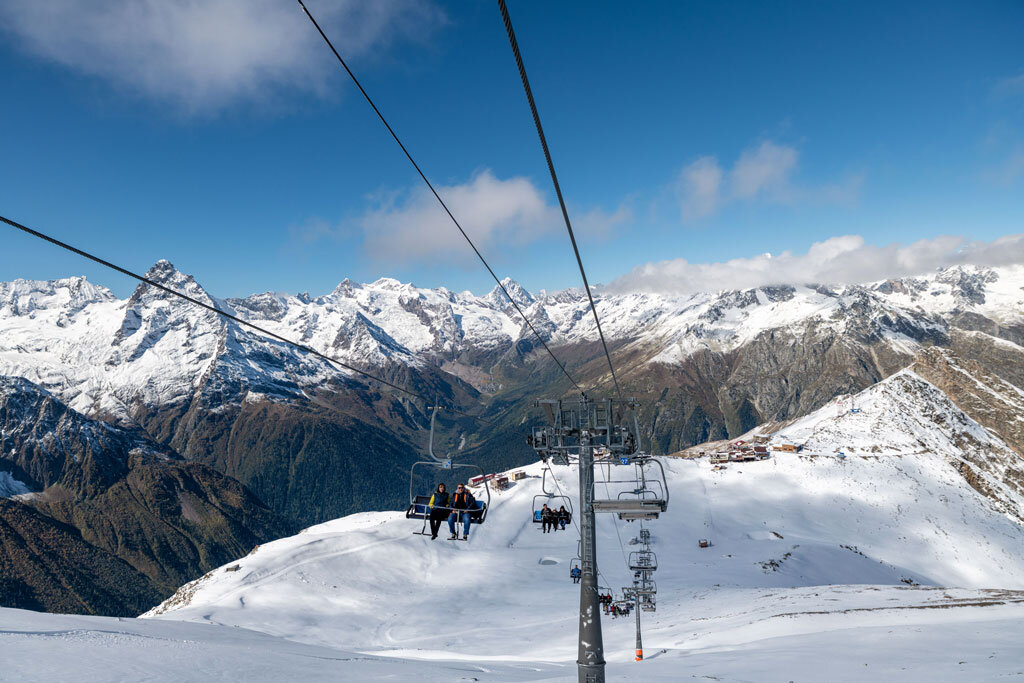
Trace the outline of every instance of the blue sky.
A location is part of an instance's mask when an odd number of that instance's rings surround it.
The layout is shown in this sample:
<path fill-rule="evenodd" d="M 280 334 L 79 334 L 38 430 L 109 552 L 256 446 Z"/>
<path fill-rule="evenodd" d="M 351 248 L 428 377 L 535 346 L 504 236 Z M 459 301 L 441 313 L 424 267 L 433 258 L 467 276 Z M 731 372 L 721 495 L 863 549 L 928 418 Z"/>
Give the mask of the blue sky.
<path fill-rule="evenodd" d="M 710 289 L 762 268 L 766 251 L 821 279 L 841 270 L 846 279 L 872 279 L 964 260 L 1003 262 L 1024 254 L 1020 240 L 992 241 L 1024 232 L 1024 5 L 1017 2 L 940 3 L 537 3 L 512 0 L 510 9 L 592 281 L 656 289 L 691 288 L 706 273 Z M 165 257 L 222 297 L 269 290 L 324 293 L 346 277 L 365 282 L 385 275 L 424 285 L 486 292 L 493 284 L 423 189 L 410 166 L 297 8 L 285 0 L 241 0 L 125 6 L 114 1 L 27 3 L 0 0 L 0 130 L 4 160 L 0 167 L 0 213 L 140 270 Z M 307 2 L 406 144 L 498 270 L 534 290 L 578 285 L 579 281 L 496 5 L 490 2 L 423 3 L 400 0 L 365 3 Z M 124 295 L 132 283 L 10 231 L 0 250 L 0 280 L 85 274 Z"/>

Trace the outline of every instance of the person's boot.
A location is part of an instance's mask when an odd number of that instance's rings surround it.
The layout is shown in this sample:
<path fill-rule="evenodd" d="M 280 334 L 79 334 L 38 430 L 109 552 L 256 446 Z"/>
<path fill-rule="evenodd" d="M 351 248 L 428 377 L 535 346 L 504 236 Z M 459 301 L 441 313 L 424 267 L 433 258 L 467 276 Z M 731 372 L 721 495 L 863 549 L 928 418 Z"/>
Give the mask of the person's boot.
<path fill-rule="evenodd" d="M 458 536 L 458 535 L 454 533 L 450 536 L 449 540 L 457 540 Z"/>

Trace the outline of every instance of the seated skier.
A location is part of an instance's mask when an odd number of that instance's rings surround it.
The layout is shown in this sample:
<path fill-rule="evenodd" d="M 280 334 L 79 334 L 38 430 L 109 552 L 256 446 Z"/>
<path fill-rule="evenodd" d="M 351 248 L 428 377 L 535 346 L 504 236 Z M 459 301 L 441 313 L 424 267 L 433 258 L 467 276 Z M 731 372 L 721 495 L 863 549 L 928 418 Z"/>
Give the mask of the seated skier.
<path fill-rule="evenodd" d="M 581 571 L 580 567 L 573 567 L 570 572 L 570 575 L 572 579 L 574 584 L 578 584 L 581 579 Z"/>
<path fill-rule="evenodd" d="M 556 512 L 552 510 L 545 504 L 542 508 L 541 512 L 542 526 L 542 530 L 545 534 L 555 529 L 557 514 Z"/>
<path fill-rule="evenodd" d="M 458 539 L 458 535 L 456 531 L 456 523 L 461 519 L 463 526 L 463 533 L 462 540 L 468 540 L 471 522 L 471 515 L 470 511 L 476 509 L 476 502 L 474 497 L 466 488 L 463 484 L 458 484 L 456 493 L 450 498 L 450 507 L 452 511 L 448 519 L 449 528 L 451 533 L 450 540 L 454 540 Z"/>
<path fill-rule="evenodd" d="M 560 507 L 557 513 L 557 519 L 559 526 L 561 530 L 565 530 L 567 524 L 571 519 L 571 515 L 564 505 Z"/>
<path fill-rule="evenodd" d="M 444 483 L 440 483 L 431 497 L 428 505 L 429 513 L 429 521 L 431 533 L 431 540 L 436 539 L 442 522 L 449 516 L 449 496 Z"/>

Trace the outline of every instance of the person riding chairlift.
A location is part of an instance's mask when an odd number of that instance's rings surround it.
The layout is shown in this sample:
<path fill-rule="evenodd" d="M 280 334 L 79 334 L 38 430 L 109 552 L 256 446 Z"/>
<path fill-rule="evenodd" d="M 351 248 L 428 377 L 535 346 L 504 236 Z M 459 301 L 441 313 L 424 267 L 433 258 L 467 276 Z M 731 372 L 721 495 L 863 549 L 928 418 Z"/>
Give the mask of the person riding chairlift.
<path fill-rule="evenodd" d="M 578 584 L 580 582 L 582 573 L 580 567 L 577 566 L 572 568 L 570 571 L 570 575 L 572 579 L 574 584 Z"/>
<path fill-rule="evenodd" d="M 440 483 L 431 497 L 428 505 L 429 513 L 429 521 L 431 533 L 431 540 L 436 539 L 442 522 L 449 516 L 449 503 L 450 497 L 447 491 L 445 483 Z"/>
<path fill-rule="evenodd" d="M 555 529 L 557 514 L 556 512 L 549 508 L 547 504 L 544 504 L 541 511 L 542 529 L 543 533 L 548 533 Z"/>
<path fill-rule="evenodd" d="M 462 540 L 468 541 L 471 522 L 471 510 L 476 509 L 476 502 L 474 497 L 466 488 L 463 484 L 458 484 L 456 493 L 450 498 L 450 506 L 452 511 L 448 518 L 448 522 L 451 535 L 449 540 L 454 540 L 458 539 L 458 535 L 456 531 L 456 524 L 461 516 L 463 526 L 463 533 Z"/>
<path fill-rule="evenodd" d="M 564 505 L 555 513 L 557 516 L 557 521 L 559 525 L 561 530 L 565 530 L 567 523 L 571 520 L 571 515 Z"/>

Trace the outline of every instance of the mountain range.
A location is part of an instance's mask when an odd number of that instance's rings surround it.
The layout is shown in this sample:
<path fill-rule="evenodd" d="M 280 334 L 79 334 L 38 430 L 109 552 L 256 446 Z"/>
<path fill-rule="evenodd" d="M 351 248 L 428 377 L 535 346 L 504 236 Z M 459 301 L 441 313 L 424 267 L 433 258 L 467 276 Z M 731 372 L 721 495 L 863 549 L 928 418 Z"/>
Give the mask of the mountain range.
<path fill-rule="evenodd" d="M 95 450 L 85 466 L 78 466 L 73 438 L 30 447 L 26 437 L 37 418 L 33 411 L 6 409 L 0 472 L 0 492 L 50 521 L 81 529 L 101 525 L 79 522 L 86 498 L 124 487 L 134 472 L 157 466 L 161 473 L 145 478 L 166 493 L 168 477 L 223 477 L 215 487 L 233 489 L 241 510 L 269 509 L 251 525 L 196 545 L 196 558 L 180 547 L 163 558 L 154 553 L 123 556 L 123 545 L 83 533 L 83 541 L 126 562 L 163 593 L 211 566 L 198 547 L 227 553 L 283 530 L 366 510 L 403 508 L 408 500 L 410 466 L 426 450 L 427 406 L 144 284 L 125 300 L 80 277 L 0 283 L 0 375 L 7 378 L 6 403 L 42 402 L 116 441 Z M 790 422 L 910 368 L 1018 456 L 1024 447 L 1020 387 L 1024 385 L 1024 266 L 989 268 L 959 266 L 916 277 L 837 287 L 810 283 L 680 296 L 595 290 L 597 307 L 624 393 L 638 398 L 642 443 L 657 453 L 672 453 L 703 442 L 737 437 L 761 425 Z M 221 300 L 164 260 L 150 268 L 146 277 L 328 355 L 488 421 L 441 413 L 436 447 L 496 471 L 534 459 L 523 435 L 542 418 L 531 408 L 534 398 L 573 398 L 577 393 L 497 287 L 485 296 L 412 286 L 387 278 L 364 285 L 345 280 L 325 296 L 266 293 Z M 608 369 L 585 294 L 577 290 L 531 293 L 510 279 L 503 284 L 575 380 L 593 397 L 611 391 Z M 1019 469 L 1001 467 L 1000 487 L 1020 487 Z M 58 505 L 57 485 L 80 497 Z M 103 509 L 124 509 L 126 500 L 115 496 Z M 995 481 L 975 476 L 975 486 L 993 488 Z M 185 516 L 184 505 L 155 515 Z M 58 467 L 54 458 L 72 459 L 76 468 Z M 43 422 L 36 441 L 57 427 Z"/>

